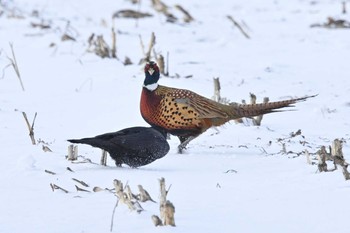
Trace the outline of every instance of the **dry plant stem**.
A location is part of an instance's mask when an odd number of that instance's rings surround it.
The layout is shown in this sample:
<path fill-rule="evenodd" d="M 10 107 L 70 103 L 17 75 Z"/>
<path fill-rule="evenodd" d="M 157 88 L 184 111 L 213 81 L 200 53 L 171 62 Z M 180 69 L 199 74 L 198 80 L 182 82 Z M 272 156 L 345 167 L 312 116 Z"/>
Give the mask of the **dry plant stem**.
<path fill-rule="evenodd" d="M 110 232 L 114 231 L 113 230 L 114 220 L 115 211 L 118 205 L 119 201 L 119 199 L 117 199 L 116 203 L 113 209 L 112 215 L 110 228 Z"/>
<path fill-rule="evenodd" d="M 343 155 L 342 146 L 342 141 L 338 139 L 336 139 L 332 142 L 332 146 L 330 148 L 330 153 L 327 153 L 325 145 L 324 147 L 323 145 L 319 151 L 317 151 L 318 165 L 318 169 L 321 173 L 322 171 L 326 172 L 329 172 L 334 171 L 337 169 L 337 165 L 341 166 L 342 168 L 342 172 L 346 181 L 350 179 L 350 174 L 347 169 L 348 165 L 349 165 L 345 160 Z M 334 168 L 332 169 L 327 169 L 327 165 L 326 161 L 328 160 L 332 160 L 334 164 Z"/>
<path fill-rule="evenodd" d="M 161 212 L 164 218 L 164 220 L 163 218 L 164 225 L 168 225 L 175 226 L 175 222 L 174 218 L 175 208 L 173 204 L 169 201 L 167 200 L 165 204 L 161 206 Z"/>
<path fill-rule="evenodd" d="M 256 104 L 256 99 L 257 99 L 255 94 L 251 93 L 250 94 L 250 104 Z"/>
<path fill-rule="evenodd" d="M 93 33 L 89 36 L 88 40 L 88 44 L 89 44 L 88 50 L 90 50 L 90 49 L 93 45 L 95 34 Z"/>
<path fill-rule="evenodd" d="M 55 191 L 57 189 L 62 191 L 66 193 L 67 193 L 69 192 L 65 189 L 64 189 L 57 185 L 52 183 L 50 183 L 50 185 L 52 189 L 52 191 Z"/>
<path fill-rule="evenodd" d="M 111 55 L 113 58 L 117 58 L 117 57 L 116 53 L 117 55 L 116 40 L 116 35 L 115 30 L 113 25 L 112 30 L 112 44 Z"/>
<path fill-rule="evenodd" d="M 48 146 L 44 145 L 42 145 L 42 150 L 45 152 L 52 152 L 52 151 Z"/>
<path fill-rule="evenodd" d="M 93 192 L 98 192 L 106 190 L 105 189 L 95 186 L 93 189 Z"/>
<path fill-rule="evenodd" d="M 151 37 L 149 44 L 148 51 L 147 50 L 145 60 L 148 61 L 150 60 L 150 57 L 152 49 L 154 46 L 156 42 L 156 38 L 154 32 L 152 32 Z"/>
<path fill-rule="evenodd" d="M 342 159 L 344 158 L 343 156 L 342 147 L 342 143 L 339 139 L 335 139 L 332 143 L 331 153 L 333 157 L 340 157 L 338 158 Z"/>
<path fill-rule="evenodd" d="M 165 179 L 163 177 L 159 180 L 160 186 L 160 205 L 162 205 L 166 203 L 166 199 L 167 193 L 165 183 Z"/>
<path fill-rule="evenodd" d="M 164 75 L 165 76 L 166 76 L 165 71 L 165 65 L 164 58 L 161 54 L 158 56 L 156 56 L 157 63 L 159 67 L 160 71 L 160 73 Z"/>
<path fill-rule="evenodd" d="M 347 13 L 346 5 L 346 1 L 343 1 L 342 4 L 342 13 L 345 14 Z"/>
<path fill-rule="evenodd" d="M 113 183 L 115 188 L 115 193 L 118 197 L 121 202 L 127 205 L 129 209 L 133 211 L 137 211 L 139 214 L 142 210 L 143 212 L 143 209 L 139 204 L 136 200 L 136 202 L 132 202 L 131 199 L 129 199 L 127 194 L 124 191 L 123 185 L 122 182 L 116 179 L 115 179 Z"/>
<path fill-rule="evenodd" d="M 126 194 L 128 199 L 130 200 L 135 199 L 136 196 L 133 194 L 129 185 L 126 185 Z"/>
<path fill-rule="evenodd" d="M 327 158 L 327 154 L 325 146 L 322 146 L 320 150 L 318 151 L 317 151 L 318 167 L 319 171 L 321 172 L 325 172 L 329 171 L 327 167 L 326 158 Z"/>
<path fill-rule="evenodd" d="M 333 160 L 335 167 L 339 164 L 342 168 L 342 172 L 344 176 L 345 179 L 348 180 L 350 179 L 350 175 L 347 169 L 348 165 L 344 158 L 342 148 L 342 141 L 338 139 L 335 139 L 332 144 L 331 155 L 332 153 Z"/>
<path fill-rule="evenodd" d="M 130 58 L 126 56 L 124 62 L 123 63 L 126 67 L 126 65 L 130 65 L 133 64 Z"/>
<path fill-rule="evenodd" d="M 167 18 L 167 22 L 169 22 L 173 23 L 177 21 L 177 19 L 173 14 L 169 12 L 169 7 L 164 3 L 160 0 L 152 0 L 152 5 L 155 10 L 163 14 Z"/>
<path fill-rule="evenodd" d="M 350 174 L 347 169 L 347 167 L 343 166 L 342 167 L 342 172 L 344 176 L 345 180 L 349 180 L 350 178 Z"/>
<path fill-rule="evenodd" d="M 152 215 L 152 217 L 151 217 L 153 222 L 155 226 L 163 226 L 161 219 L 157 216 L 156 215 Z"/>
<path fill-rule="evenodd" d="M 137 28 L 139 25 L 139 18 L 136 18 L 135 21 L 135 27 Z M 141 1 L 138 1 L 138 7 L 137 5 L 138 9 L 137 11 L 140 12 L 141 10 Z"/>
<path fill-rule="evenodd" d="M 78 191 L 87 192 L 91 192 L 87 190 L 81 188 L 76 185 L 75 186 L 77 191 L 80 192 Z"/>
<path fill-rule="evenodd" d="M 44 170 L 45 172 L 52 175 L 56 175 L 56 173 L 48 170 Z"/>
<path fill-rule="evenodd" d="M 13 45 L 12 43 L 9 44 L 11 49 L 12 54 L 12 58 L 8 57 L 9 61 L 10 59 L 11 64 L 13 67 L 20 82 L 21 87 L 24 92 L 25 90 L 24 85 L 22 81 L 18 66 L 17 60 L 16 59 L 14 50 Z"/>
<path fill-rule="evenodd" d="M 83 181 L 79 180 L 75 178 L 73 178 L 71 179 L 77 182 L 85 187 L 89 187 L 89 185 Z"/>
<path fill-rule="evenodd" d="M 253 124 L 256 126 L 260 126 L 261 124 L 262 118 L 263 120 L 263 115 L 260 115 L 253 118 Z M 269 102 L 269 98 L 267 97 L 265 97 L 263 101 L 263 103 L 267 103 Z M 256 100 L 256 97 L 255 98 Z"/>
<path fill-rule="evenodd" d="M 280 153 L 283 154 L 287 154 L 286 145 L 285 143 L 282 143 L 282 149 Z"/>
<path fill-rule="evenodd" d="M 74 38 L 71 36 L 67 34 L 63 34 L 65 35 L 62 35 L 61 40 L 63 41 L 67 41 L 71 40 L 72 41 L 76 41 L 75 38 Z"/>
<path fill-rule="evenodd" d="M 143 54 L 146 55 L 145 48 L 141 35 L 139 33 L 139 37 L 141 49 Z"/>
<path fill-rule="evenodd" d="M 174 218 L 175 208 L 173 204 L 169 201 L 166 198 L 168 192 L 166 189 L 165 183 L 165 179 L 163 178 L 162 178 L 159 180 L 160 184 L 160 215 L 164 225 L 168 225 L 175 226 L 175 222 Z"/>
<path fill-rule="evenodd" d="M 95 53 L 102 58 L 109 58 L 110 56 L 110 50 L 107 43 L 105 41 L 102 35 L 98 35 L 100 36 L 97 36 L 96 44 Z"/>
<path fill-rule="evenodd" d="M 122 195 L 123 193 L 123 189 L 124 191 L 123 186 L 123 184 L 120 180 L 114 179 L 113 183 L 115 190 L 117 196 L 124 196 Z"/>
<path fill-rule="evenodd" d="M 166 65 L 166 71 L 164 75 L 167 76 L 169 76 L 169 52 L 167 52 Z"/>
<path fill-rule="evenodd" d="M 214 86 L 214 94 L 213 99 L 218 102 L 222 101 L 221 100 L 221 96 L 220 93 L 221 87 L 219 78 L 213 78 Z"/>
<path fill-rule="evenodd" d="M 311 158 L 310 160 L 310 155 L 307 149 L 305 149 L 305 153 L 307 162 L 308 164 L 312 165 Z"/>
<path fill-rule="evenodd" d="M 77 160 L 78 154 L 78 147 L 76 144 L 75 146 L 72 144 L 68 146 L 68 154 L 67 159 L 71 161 L 73 161 Z"/>
<path fill-rule="evenodd" d="M 103 150 L 102 151 L 102 155 L 100 160 L 100 164 L 103 166 L 107 166 L 107 151 Z"/>
<path fill-rule="evenodd" d="M 29 131 L 29 135 L 31 139 L 33 145 L 37 144 L 36 143 L 34 136 L 34 126 L 37 114 L 38 113 L 35 113 L 33 121 L 31 125 L 30 124 L 28 120 L 27 116 L 25 112 L 22 112 L 24 118 Z"/>
<path fill-rule="evenodd" d="M 152 5 L 153 7 L 156 11 L 161 12 L 165 14 L 166 14 L 167 10 L 168 10 L 168 6 L 161 1 L 159 0 L 152 0 Z"/>
<path fill-rule="evenodd" d="M 234 20 L 232 16 L 228 15 L 227 17 L 240 31 L 247 39 L 250 39 L 249 35 L 245 32 L 241 26 Z"/>
<path fill-rule="evenodd" d="M 182 12 L 185 16 L 184 19 L 185 22 L 188 23 L 195 20 L 194 19 L 191 15 L 190 15 L 188 11 L 184 9 L 181 5 L 175 5 L 175 8 Z"/>
<path fill-rule="evenodd" d="M 143 52 L 145 57 L 140 60 L 139 64 L 142 64 L 146 62 L 150 61 L 151 55 L 152 50 L 156 42 L 155 40 L 156 40 L 154 32 L 152 32 L 150 41 L 149 46 L 147 51 L 145 53 L 145 48 L 143 43 L 141 35 L 139 35 L 140 42 L 141 48 Z"/>
<path fill-rule="evenodd" d="M 155 202 L 151 197 L 147 191 L 141 186 L 143 185 L 138 185 L 139 193 L 140 191 L 139 197 L 139 201 L 143 202 L 150 201 Z"/>

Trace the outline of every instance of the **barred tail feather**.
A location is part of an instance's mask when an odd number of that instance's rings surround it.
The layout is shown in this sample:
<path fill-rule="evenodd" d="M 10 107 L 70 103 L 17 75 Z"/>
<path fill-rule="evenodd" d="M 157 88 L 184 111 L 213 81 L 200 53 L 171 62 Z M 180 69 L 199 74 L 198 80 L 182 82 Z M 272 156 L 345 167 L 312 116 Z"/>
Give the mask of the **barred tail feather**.
<path fill-rule="evenodd" d="M 231 104 L 232 108 L 231 109 L 231 115 L 232 119 L 236 119 L 244 117 L 252 117 L 269 113 L 278 112 L 284 111 L 280 109 L 283 109 L 281 108 L 294 107 L 295 103 L 304 101 L 310 98 L 317 96 L 318 95 L 312 95 L 314 96 L 309 96 L 298 98 L 288 100 L 273 102 L 254 104 L 239 104 L 235 103 Z"/>

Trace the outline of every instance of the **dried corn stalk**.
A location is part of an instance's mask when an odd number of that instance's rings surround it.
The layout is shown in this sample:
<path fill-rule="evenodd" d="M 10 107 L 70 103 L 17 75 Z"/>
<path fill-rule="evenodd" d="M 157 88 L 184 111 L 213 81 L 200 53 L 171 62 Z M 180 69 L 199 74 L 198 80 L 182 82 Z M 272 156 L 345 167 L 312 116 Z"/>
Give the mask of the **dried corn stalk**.
<path fill-rule="evenodd" d="M 174 220 L 175 209 L 174 205 L 168 200 L 167 201 L 167 196 L 169 189 L 167 190 L 166 191 L 165 180 L 166 179 L 162 178 L 159 180 L 160 186 L 160 219 L 158 216 L 154 215 L 152 216 L 152 220 L 155 225 L 155 226 L 159 226 L 166 225 L 175 226 L 175 218 Z"/>

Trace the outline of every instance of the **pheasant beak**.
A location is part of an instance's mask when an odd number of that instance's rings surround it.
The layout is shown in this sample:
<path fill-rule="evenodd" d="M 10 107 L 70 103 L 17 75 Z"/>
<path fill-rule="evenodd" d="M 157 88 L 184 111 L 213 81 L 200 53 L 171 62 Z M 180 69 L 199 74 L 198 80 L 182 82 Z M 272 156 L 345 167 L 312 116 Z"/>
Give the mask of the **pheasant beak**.
<path fill-rule="evenodd" d="M 153 68 L 149 68 L 148 71 L 148 72 L 151 76 L 153 74 L 155 70 Z"/>

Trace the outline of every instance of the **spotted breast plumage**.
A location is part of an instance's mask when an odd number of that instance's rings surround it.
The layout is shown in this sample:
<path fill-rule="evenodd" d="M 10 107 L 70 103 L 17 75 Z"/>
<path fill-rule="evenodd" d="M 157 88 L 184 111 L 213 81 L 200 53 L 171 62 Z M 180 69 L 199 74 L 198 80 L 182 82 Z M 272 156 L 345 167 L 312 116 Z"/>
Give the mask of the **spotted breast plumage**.
<path fill-rule="evenodd" d="M 219 103 L 188 90 L 174 88 L 158 85 L 158 81 L 160 77 L 159 69 L 156 63 L 152 62 L 148 62 L 145 66 L 145 78 L 141 95 L 140 107 L 141 115 L 150 125 L 160 127 L 164 129 L 169 133 L 178 136 L 181 143 L 178 148 L 180 153 L 190 141 L 204 132 L 209 128 L 213 126 L 220 126 L 231 120 L 246 117 L 251 117 L 274 112 L 278 112 L 282 108 L 292 106 L 296 103 L 307 99 L 314 96 L 309 96 L 281 101 L 257 104 L 241 104 L 233 103 L 228 105 Z"/>

